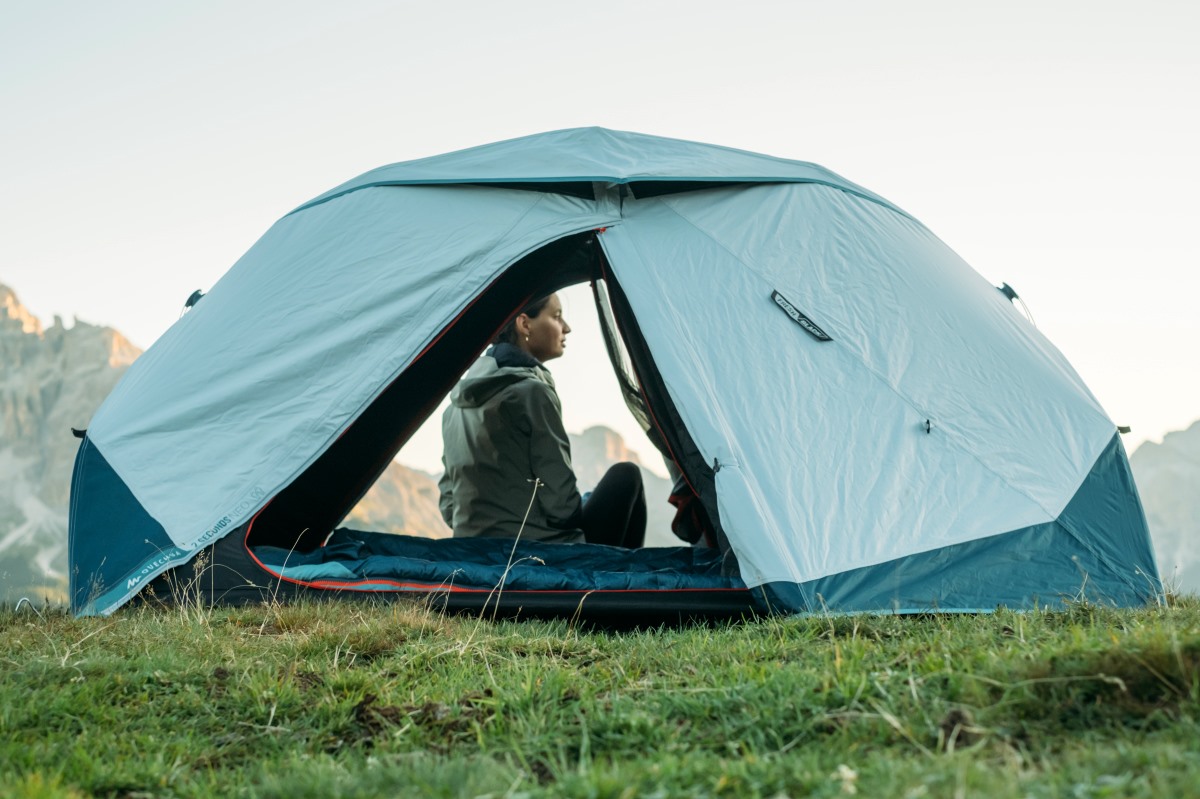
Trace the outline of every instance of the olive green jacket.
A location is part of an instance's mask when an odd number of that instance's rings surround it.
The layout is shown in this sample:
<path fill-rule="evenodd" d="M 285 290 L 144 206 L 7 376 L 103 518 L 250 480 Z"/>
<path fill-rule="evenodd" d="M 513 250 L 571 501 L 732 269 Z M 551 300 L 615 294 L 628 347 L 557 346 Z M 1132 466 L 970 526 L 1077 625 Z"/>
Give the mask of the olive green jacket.
<path fill-rule="evenodd" d="M 569 441 L 562 422 L 560 403 L 550 371 L 534 359 L 507 345 L 499 345 L 475 363 L 451 393 L 451 404 L 442 418 L 444 473 L 439 482 L 441 514 L 459 537 L 520 537 L 527 540 L 584 541 L 578 526 L 583 508 L 571 462 Z M 496 362 L 497 351 L 502 362 L 523 364 L 502 367 Z"/>

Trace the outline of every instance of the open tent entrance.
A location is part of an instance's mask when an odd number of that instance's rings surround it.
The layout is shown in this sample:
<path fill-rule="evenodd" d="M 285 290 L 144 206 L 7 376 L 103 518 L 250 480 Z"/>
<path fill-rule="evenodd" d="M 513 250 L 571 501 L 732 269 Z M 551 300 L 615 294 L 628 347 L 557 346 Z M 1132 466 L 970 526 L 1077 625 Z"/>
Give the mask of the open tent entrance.
<path fill-rule="evenodd" d="M 303 552 L 319 545 L 327 534 L 356 505 L 411 436 L 430 415 L 509 318 L 533 299 L 568 285 L 590 280 L 595 270 L 595 233 L 587 232 L 559 239 L 530 253 L 508 268 L 427 347 L 363 412 L 329 448 L 266 507 L 255 522 L 251 545 L 294 546 Z"/>
<path fill-rule="evenodd" d="M 454 610 L 497 609 L 502 613 L 547 616 L 579 614 L 598 621 L 668 622 L 686 617 L 729 618 L 756 613 L 755 601 L 722 553 L 728 546 L 654 548 L 632 551 L 590 544 L 553 544 L 497 538 L 436 540 L 392 533 L 334 529 L 365 494 L 507 321 L 532 300 L 574 284 L 591 282 L 605 342 L 625 403 L 649 439 L 682 478 L 711 531 L 707 544 L 721 543 L 713 471 L 703 460 L 675 411 L 624 294 L 609 269 L 601 243 L 602 231 L 585 231 L 554 240 L 512 263 L 479 295 L 372 401 L 334 443 L 269 502 L 250 522 L 211 546 L 208 554 L 163 575 L 153 583 L 156 595 L 171 594 L 178 585 L 197 586 L 215 602 L 228 603 L 292 596 L 306 591 L 429 594 L 438 605 Z"/>

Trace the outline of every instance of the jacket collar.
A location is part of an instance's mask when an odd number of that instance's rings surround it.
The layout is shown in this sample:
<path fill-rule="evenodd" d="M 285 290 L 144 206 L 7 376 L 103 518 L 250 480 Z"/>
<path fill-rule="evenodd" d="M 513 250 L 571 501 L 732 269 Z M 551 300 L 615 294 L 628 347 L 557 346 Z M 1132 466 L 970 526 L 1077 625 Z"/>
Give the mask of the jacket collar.
<path fill-rule="evenodd" d="M 496 344 L 489 349 L 486 354 L 494 358 L 499 368 L 516 367 L 536 367 L 547 368 L 540 361 L 517 346 L 504 342 Z"/>

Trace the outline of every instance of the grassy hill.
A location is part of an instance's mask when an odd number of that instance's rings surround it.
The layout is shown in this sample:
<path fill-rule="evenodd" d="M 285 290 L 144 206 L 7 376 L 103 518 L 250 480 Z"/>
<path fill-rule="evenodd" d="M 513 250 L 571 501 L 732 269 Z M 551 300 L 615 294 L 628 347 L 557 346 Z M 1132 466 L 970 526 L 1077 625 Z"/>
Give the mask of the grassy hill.
<path fill-rule="evenodd" d="M 483 796 L 669 797 L 673 796 L 1122 797 L 1196 796 L 1200 779 L 1200 601 L 1188 597 L 1169 606 L 1118 612 L 1080 603 L 1067 611 L 917 618 L 843 617 L 767 620 L 723 627 L 615 633 L 577 629 L 571 625 L 446 618 L 411 604 L 307 603 L 234 609 L 126 609 L 108 619 L 81 619 L 27 606 L 0 613 L 0 795 L 22 797 L 266 797 Z"/>

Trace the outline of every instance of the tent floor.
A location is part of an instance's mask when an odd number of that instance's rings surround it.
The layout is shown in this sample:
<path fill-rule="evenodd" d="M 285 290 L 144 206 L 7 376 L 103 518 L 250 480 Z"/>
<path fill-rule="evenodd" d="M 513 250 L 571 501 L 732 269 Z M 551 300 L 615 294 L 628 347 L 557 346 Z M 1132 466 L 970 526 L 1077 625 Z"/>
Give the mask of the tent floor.
<path fill-rule="evenodd" d="M 157 577 L 143 602 L 221 606 L 297 601 L 408 601 L 422 604 L 438 613 L 475 615 L 490 619 L 564 619 L 597 627 L 624 629 L 709 622 L 718 623 L 757 617 L 763 613 L 754 593 L 737 578 L 720 576 L 721 558 L 717 553 L 688 547 L 630 550 L 584 544 L 514 543 L 505 539 L 422 539 L 390 534 L 340 530 L 323 547 L 304 553 L 247 544 L 246 532 L 238 530 L 211 546 L 205 555 Z"/>

